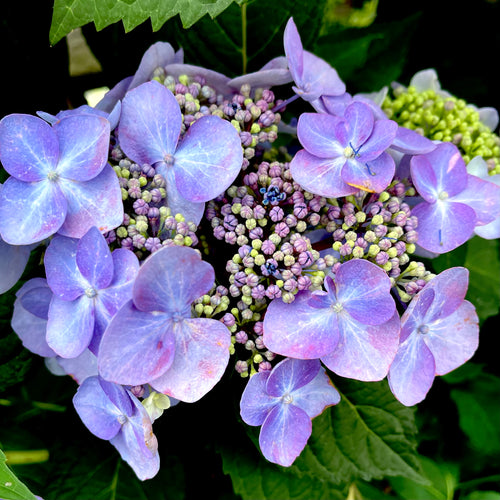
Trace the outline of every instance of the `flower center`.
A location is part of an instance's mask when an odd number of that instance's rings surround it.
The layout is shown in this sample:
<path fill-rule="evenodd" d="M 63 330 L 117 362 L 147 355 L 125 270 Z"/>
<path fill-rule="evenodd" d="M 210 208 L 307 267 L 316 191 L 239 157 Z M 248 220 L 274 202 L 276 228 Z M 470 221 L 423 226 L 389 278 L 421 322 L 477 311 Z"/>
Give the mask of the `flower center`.
<path fill-rule="evenodd" d="M 93 298 L 97 295 L 97 291 L 92 287 L 90 287 L 85 290 L 85 295 L 89 298 Z"/>
<path fill-rule="evenodd" d="M 171 166 L 174 164 L 175 160 L 174 156 L 171 154 L 166 154 L 164 158 L 164 160 L 167 166 Z"/>
<path fill-rule="evenodd" d="M 417 333 L 426 334 L 429 332 L 429 327 L 427 325 L 423 324 L 424 325 L 420 325 L 417 330 L 419 332 Z"/>
<path fill-rule="evenodd" d="M 59 175 L 57 171 L 53 170 L 54 171 L 50 171 L 47 175 L 48 180 L 53 181 L 57 181 L 59 177 Z"/>
<path fill-rule="evenodd" d="M 349 159 L 354 158 L 355 154 L 353 149 L 351 149 L 353 148 L 349 146 L 345 148 L 343 152 L 344 156 Z"/>
<path fill-rule="evenodd" d="M 120 414 L 117 418 L 118 422 L 122 425 L 126 423 L 127 419 L 126 415 L 122 414 Z"/>
<path fill-rule="evenodd" d="M 293 401 L 293 396 L 287 393 L 288 394 L 286 394 L 282 396 L 282 400 L 284 404 L 291 404 Z"/>
<path fill-rule="evenodd" d="M 339 302 L 337 302 L 331 306 L 334 312 L 338 314 L 339 314 L 344 310 L 343 305 Z"/>
<path fill-rule="evenodd" d="M 438 199 L 442 201 L 446 200 L 449 196 L 447 192 L 445 191 L 441 191 L 438 196 Z"/>

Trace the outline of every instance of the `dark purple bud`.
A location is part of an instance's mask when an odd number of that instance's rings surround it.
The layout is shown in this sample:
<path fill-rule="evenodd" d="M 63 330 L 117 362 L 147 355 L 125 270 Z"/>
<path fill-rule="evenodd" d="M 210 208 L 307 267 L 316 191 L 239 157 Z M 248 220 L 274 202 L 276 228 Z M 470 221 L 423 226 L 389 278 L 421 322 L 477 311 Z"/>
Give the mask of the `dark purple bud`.
<path fill-rule="evenodd" d="M 329 220 L 332 220 L 340 218 L 341 211 L 339 206 L 329 206 L 328 209 L 327 215 Z"/>
<path fill-rule="evenodd" d="M 133 208 L 136 214 L 141 215 L 147 215 L 149 210 L 149 205 L 142 199 L 137 199 L 133 204 Z"/>
<path fill-rule="evenodd" d="M 290 232 L 290 228 L 288 226 L 285 222 L 280 222 L 276 225 L 275 229 L 275 233 L 282 238 L 286 237 L 289 233 Z"/>
<path fill-rule="evenodd" d="M 290 268 L 290 269 L 295 276 L 300 276 L 302 273 L 302 267 L 299 262 L 294 262 Z"/>
<path fill-rule="evenodd" d="M 344 243 L 339 249 L 339 254 L 342 256 L 347 256 L 351 254 L 352 252 L 352 248 L 348 243 Z"/>
<path fill-rule="evenodd" d="M 281 296 L 281 289 L 277 286 L 279 285 L 271 284 L 267 289 L 265 293 L 266 296 L 270 299 L 280 298 Z"/>
<path fill-rule="evenodd" d="M 250 273 L 252 274 L 247 275 L 246 280 L 246 285 L 247 285 L 253 288 L 254 287 L 258 285 L 260 279 L 258 275 L 256 274 Z"/>
<path fill-rule="evenodd" d="M 282 208 L 277 206 L 274 206 L 271 210 L 269 214 L 271 219 L 273 222 L 277 222 L 282 220 L 284 216 L 284 213 Z"/>
<path fill-rule="evenodd" d="M 239 330 L 241 331 L 236 332 L 235 337 L 236 342 L 240 343 L 241 344 L 245 344 L 248 340 L 248 336 L 246 332 Z"/>
<path fill-rule="evenodd" d="M 147 238 L 144 245 L 146 249 L 152 253 L 153 253 L 161 248 L 162 248 L 162 243 L 160 239 L 156 237 L 150 237 L 148 238 Z"/>
<path fill-rule="evenodd" d="M 261 247 L 261 251 L 266 255 L 271 255 L 275 252 L 276 248 L 275 244 L 270 240 L 264 240 Z"/>
<path fill-rule="evenodd" d="M 266 289 L 265 288 L 262 284 L 259 284 L 253 288 L 252 289 L 251 294 L 252 298 L 256 299 L 257 300 L 263 299 L 265 296 Z"/>
<path fill-rule="evenodd" d="M 387 227 L 383 225 L 377 225 L 373 230 L 375 234 L 378 238 L 383 238 L 387 233 Z"/>
<path fill-rule="evenodd" d="M 263 230 L 261 227 L 257 227 L 249 231 L 249 237 L 252 239 L 261 239 L 263 235 Z M 254 216 L 255 214 L 255 208 L 254 210 Z M 259 206 L 255 207 L 256 208 Z"/>
<path fill-rule="evenodd" d="M 139 234 L 135 234 L 132 239 L 132 243 L 134 247 L 140 249 L 144 247 L 146 240 L 146 239 L 143 235 Z"/>
<path fill-rule="evenodd" d="M 376 263 L 381 266 L 385 265 L 389 260 L 389 257 L 387 253 L 383 251 L 381 251 L 376 255 L 375 260 Z"/>
<path fill-rule="evenodd" d="M 264 207 L 260 205 L 256 205 L 253 210 L 254 210 L 254 218 L 258 220 L 259 220 L 265 217 L 266 213 L 266 211 Z"/>
<path fill-rule="evenodd" d="M 299 202 L 299 203 L 294 204 L 293 215 L 299 219 L 301 219 L 305 218 L 308 212 L 308 208 L 306 204 L 303 202 Z"/>
<path fill-rule="evenodd" d="M 275 116 L 273 112 L 269 110 L 265 110 L 260 116 L 258 120 L 258 123 L 263 127 L 267 127 L 271 126 L 274 122 L 275 118 Z"/>
<path fill-rule="evenodd" d="M 345 232 L 343 229 L 339 228 L 340 229 L 336 229 L 333 233 L 333 237 L 334 241 L 342 241 L 345 237 Z"/>
<path fill-rule="evenodd" d="M 306 251 L 300 253 L 297 260 L 299 264 L 303 267 L 307 267 L 313 264 L 314 260 L 312 253 L 310 251 Z"/>
<path fill-rule="evenodd" d="M 239 255 L 242 259 L 251 252 L 252 248 L 248 245 L 244 245 L 239 248 L 238 253 Z"/>
<path fill-rule="evenodd" d="M 410 230 L 412 231 L 408 231 L 405 236 L 406 242 L 411 243 L 417 243 L 418 239 L 418 232 L 414 230 Z"/>
<path fill-rule="evenodd" d="M 297 284 L 298 290 L 308 290 L 311 285 L 311 281 L 309 277 L 307 276 L 299 276 L 297 279 Z"/>
<path fill-rule="evenodd" d="M 263 100 L 267 103 L 273 103 L 275 99 L 274 92 L 268 89 L 264 89 L 262 93 L 262 100 Z"/>
<path fill-rule="evenodd" d="M 216 226 L 213 231 L 214 237 L 219 240 L 223 240 L 226 232 L 223 226 Z"/>

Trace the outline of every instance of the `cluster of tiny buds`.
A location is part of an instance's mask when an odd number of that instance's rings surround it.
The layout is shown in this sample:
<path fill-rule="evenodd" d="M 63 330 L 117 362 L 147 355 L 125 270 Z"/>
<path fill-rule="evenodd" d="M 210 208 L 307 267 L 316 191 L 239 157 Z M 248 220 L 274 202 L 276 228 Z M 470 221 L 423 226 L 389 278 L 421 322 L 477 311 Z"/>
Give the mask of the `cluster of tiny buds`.
<path fill-rule="evenodd" d="M 249 162 L 255 155 L 258 146 L 267 143 L 272 143 L 276 140 L 278 127 L 281 117 L 279 113 L 273 113 L 272 110 L 275 106 L 275 96 L 271 90 L 258 88 L 253 90 L 247 83 L 241 86 L 239 93 L 235 93 L 229 98 L 217 93 L 217 91 L 207 83 L 205 78 L 201 76 L 190 77 L 186 75 L 181 75 L 177 78 L 166 74 L 164 68 L 157 68 L 153 74 L 153 79 L 162 83 L 173 93 L 180 107 L 183 117 L 182 134 L 198 118 L 208 115 L 216 115 L 230 122 L 239 133 L 243 150 L 244 159 L 243 168 L 245 169 Z"/>
<path fill-rule="evenodd" d="M 188 221 L 180 214 L 172 214 L 170 208 L 165 206 L 166 192 L 165 188 L 166 182 L 163 176 L 157 173 L 151 165 L 145 164 L 141 166 L 125 158 L 119 147 L 115 146 L 111 152 L 111 159 L 119 163 L 113 167 L 119 179 L 124 207 L 124 218 L 122 224 L 117 228 L 105 234 L 107 242 L 113 246 L 127 248 L 135 252 L 139 258 L 143 259 L 164 246 L 176 245 L 183 246 L 195 246 L 199 243 L 196 235 L 197 225 Z"/>
<path fill-rule="evenodd" d="M 475 107 L 468 105 L 464 100 L 451 96 L 440 95 L 432 90 L 419 92 L 413 87 L 406 88 L 398 85 L 393 92 L 393 96 L 387 96 L 383 105 L 384 112 L 401 126 L 412 129 L 433 140 L 454 143 L 459 148 L 466 163 L 476 156 L 481 156 L 486 161 L 491 175 L 500 173 L 500 137 L 480 121 L 479 113 Z"/>

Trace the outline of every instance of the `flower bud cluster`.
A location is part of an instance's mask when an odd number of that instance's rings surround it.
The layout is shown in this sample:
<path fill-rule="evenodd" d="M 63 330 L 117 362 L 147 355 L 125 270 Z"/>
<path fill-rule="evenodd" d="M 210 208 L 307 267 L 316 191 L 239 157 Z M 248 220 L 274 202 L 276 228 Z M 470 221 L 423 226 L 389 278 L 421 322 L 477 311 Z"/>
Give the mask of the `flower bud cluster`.
<path fill-rule="evenodd" d="M 338 200 L 330 200 L 332 204 L 328 208 L 320 222 L 327 232 L 332 233 L 333 242 L 332 246 L 335 256 L 333 258 L 334 268 L 347 260 L 361 258 L 371 261 L 384 269 L 397 289 L 402 300 L 407 303 L 415 293 L 423 287 L 424 283 L 419 281 L 419 287 L 407 282 L 420 280 L 426 272 L 424 267 L 422 273 L 412 274 L 406 269 L 415 263 L 411 261 L 411 256 L 415 251 L 418 235 L 417 231 L 418 221 L 416 217 L 411 215 L 411 208 L 404 200 L 407 194 L 412 194 L 414 190 L 400 182 L 394 182 L 387 190 L 379 194 L 374 194 L 363 200 L 351 196 Z"/>
<path fill-rule="evenodd" d="M 108 243 L 134 251 L 139 258 L 143 259 L 163 246 L 173 245 L 190 246 L 196 246 L 198 242 L 196 234 L 197 227 L 194 223 L 186 221 L 181 214 L 172 214 L 170 209 L 165 206 L 166 194 L 166 182 L 163 176 L 156 173 L 154 167 L 146 164 L 141 166 L 124 157 L 119 147 L 115 146 L 111 153 L 111 158 L 118 161 L 113 167 L 119 179 L 124 207 L 124 218 L 121 226 L 105 234 Z"/>
<path fill-rule="evenodd" d="M 431 90 L 419 92 L 413 87 L 406 88 L 398 85 L 394 90 L 392 96 L 387 96 L 383 104 L 382 108 L 389 118 L 395 121 L 400 125 L 417 131 L 430 139 L 445 142 L 452 142 L 459 148 L 466 163 L 476 156 L 482 156 L 487 163 L 491 175 L 500 173 L 500 137 L 480 121 L 479 111 L 462 100 L 452 96 L 442 96 Z"/>
<path fill-rule="evenodd" d="M 166 74 L 164 68 L 156 68 L 153 79 L 163 83 L 175 96 L 179 104 L 183 117 L 183 125 L 180 133 L 185 132 L 189 126 L 200 117 L 208 115 L 216 115 L 231 122 L 240 135 L 245 160 L 243 168 L 247 166 L 250 159 L 254 157 L 258 146 L 264 143 L 273 143 L 277 137 L 278 125 L 281 119 L 280 114 L 271 112 L 275 105 L 275 97 L 273 92 L 267 89 L 252 89 L 247 85 L 242 85 L 239 93 L 236 93 L 229 98 L 217 93 L 216 89 L 209 85 L 203 75 L 192 77 L 185 75 L 181 75 L 177 78 L 171 75 Z"/>

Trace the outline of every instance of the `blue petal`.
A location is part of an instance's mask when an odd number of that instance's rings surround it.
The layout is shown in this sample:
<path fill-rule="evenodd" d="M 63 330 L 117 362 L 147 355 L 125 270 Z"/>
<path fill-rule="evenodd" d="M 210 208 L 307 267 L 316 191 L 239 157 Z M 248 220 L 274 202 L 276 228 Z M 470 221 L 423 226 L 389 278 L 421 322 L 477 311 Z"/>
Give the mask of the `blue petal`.
<path fill-rule="evenodd" d="M 185 134 L 175 154 L 175 162 L 173 166 L 175 177 L 176 185 L 182 197 L 193 202 L 206 202 L 216 197 L 231 185 L 241 170 L 243 155 L 240 138 L 234 127 L 228 122 L 216 116 L 203 116 L 194 122 Z"/>
<path fill-rule="evenodd" d="M 308 360 L 285 358 L 273 368 L 271 374 L 266 383 L 266 391 L 270 396 L 279 397 L 299 389 L 313 380 L 320 370 L 321 365 L 318 359 Z"/>
<path fill-rule="evenodd" d="M 138 310 L 130 300 L 113 317 L 101 340 L 98 355 L 98 364 L 99 372 L 104 379 L 121 384 L 134 386 L 148 383 L 162 374 L 170 367 L 173 361 L 175 346 L 175 340 L 170 315 L 156 312 L 145 312 Z"/>
<path fill-rule="evenodd" d="M 271 371 L 257 372 L 249 379 L 242 394 L 240 402 L 240 413 L 243 421 L 249 425 L 256 426 L 261 426 L 270 411 L 280 400 L 266 393 L 266 383 Z"/>
<path fill-rule="evenodd" d="M 20 181 L 11 176 L 5 182 L 0 193 L 0 233 L 4 241 L 13 245 L 28 245 L 40 242 L 57 232 L 65 220 L 67 213 L 67 202 L 56 184 L 47 180 L 38 182 L 29 183 Z"/>
<path fill-rule="evenodd" d="M 22 275 L 28 261 L 32 247 L 31 245 L 8 245 L 0 236 L 0 294 L 3 294 L 14 286 Z"/>

